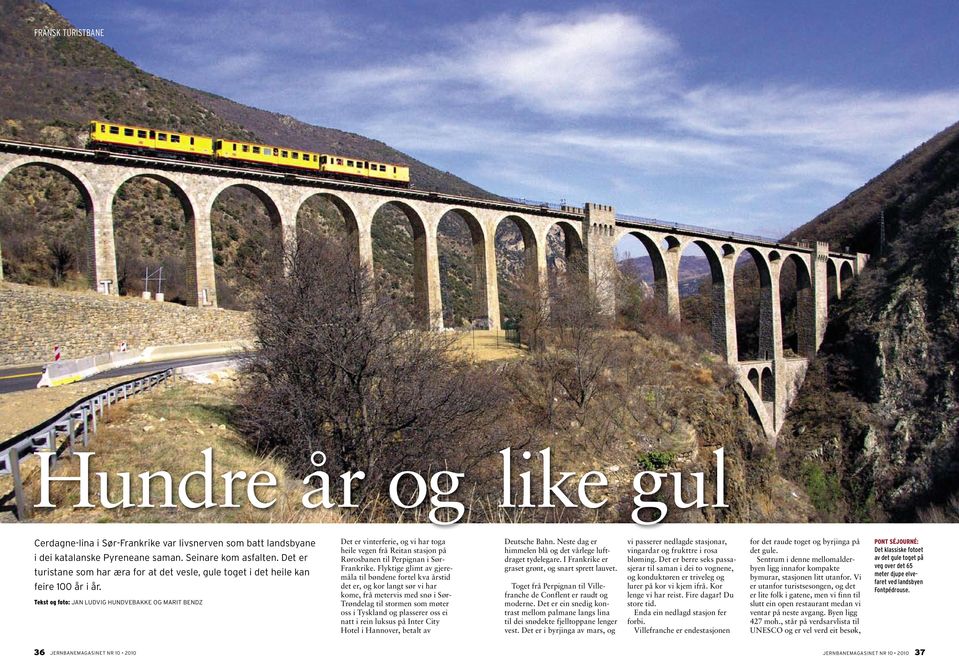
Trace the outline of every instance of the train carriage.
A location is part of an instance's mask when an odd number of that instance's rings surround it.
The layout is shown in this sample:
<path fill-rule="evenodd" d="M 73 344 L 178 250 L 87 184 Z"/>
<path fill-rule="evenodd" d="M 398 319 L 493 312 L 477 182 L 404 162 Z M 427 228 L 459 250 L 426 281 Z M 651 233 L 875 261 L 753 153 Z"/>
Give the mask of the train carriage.
<path fill-rule="evenodd" d="M 217 139 L 215 143 L 215 156 L 220 159 L 229 160 L 236 160 L 278 166 L 318 171 L 320 154 L 298 149 L 283 148 L 269 145 L 222 139 Z"/>
<path fill-rule="evenodd" d="M 145 127 L 98 121 L 90 121 L 90 141 L 94 144 L 101 144 L 115 149 L 126 150 L 138 150 L 147 149 L 196 156 L 213 157 L 213 138 L 204 136 L 165 130 L 157 130 Z"/>
<path fill-rule="evenodd" d="M 404 166 L 327 154 L 322 154 L 320 158 L 319 170 L 324 173 L 369 178 L 408 185 L 410 180 L 409 173 L 409 168 Z"/>

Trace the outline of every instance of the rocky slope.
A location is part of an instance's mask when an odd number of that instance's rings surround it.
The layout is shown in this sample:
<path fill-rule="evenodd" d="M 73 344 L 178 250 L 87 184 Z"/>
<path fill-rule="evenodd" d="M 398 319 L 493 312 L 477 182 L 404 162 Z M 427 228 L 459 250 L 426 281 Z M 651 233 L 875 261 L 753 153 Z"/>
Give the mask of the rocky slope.
<path fill-rule="evenodd" d="M 780 455 L 790 475 L 803 481 L 824 518 L 835 520 L 915 520 L 930 507 L 945 503 L 959 491 L 959 378 L 956 371 L 959 360 L 959 126 L 951 126 L 840 203 L 793 233 L 797 237 L 824 234 L 834 245 L 873 253 L 868 269 L 830 313 L 832 317 L 820 357 L 816 360 L 780 438 Z M 879 244 L 878 215 L 884 208 L 888 241 L 883 250 Z"/>

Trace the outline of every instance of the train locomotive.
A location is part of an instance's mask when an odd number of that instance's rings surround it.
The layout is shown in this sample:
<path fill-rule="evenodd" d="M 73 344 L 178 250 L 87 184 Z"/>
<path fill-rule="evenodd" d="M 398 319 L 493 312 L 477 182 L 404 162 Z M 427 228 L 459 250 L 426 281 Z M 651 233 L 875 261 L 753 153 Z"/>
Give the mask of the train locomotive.
<path fill-rule="evenodd" d="M 157 154 L 161 156 L 229 164 L 240 163 L 277 170 L 312 174 L 335 178 L 407 187 L 411 187 L 409 167 L 402 165 L 284 147 L 255 143 L 93 120 L 89 126 L 89 146 L 120 152 Z"/>

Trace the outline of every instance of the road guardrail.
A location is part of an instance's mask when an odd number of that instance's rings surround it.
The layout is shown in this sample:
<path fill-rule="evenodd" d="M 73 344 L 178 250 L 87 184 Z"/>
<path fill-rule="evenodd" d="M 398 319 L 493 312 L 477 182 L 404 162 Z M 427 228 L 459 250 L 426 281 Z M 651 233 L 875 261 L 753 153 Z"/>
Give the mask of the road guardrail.
<path fill-rule="evenodd" d="M 27 517 L 27 507 L 20 465 L 22 461 L 41 451 L 54 452 L 50 465 L 51 469 L 59 457 L 65 452 L 72 455 L 79 439 L 86 448 L 92 434 L 96 433 L 98 420 L 102 420 L 105 410 L 115 403 L 149 390 L 174 376 L 174 369 L 170 368 L 116 384 L 87 396 L 45 421 L 0 443 L 0 477 L 11 476 L 13 480 L 13 490 L 0 498 L 0 511 L 14 511 L 19 521 Z M 57 443 L 59 437 L 66 437 L 61 444 Z M 14 506 L 7 505 L 14 500 Z"/>

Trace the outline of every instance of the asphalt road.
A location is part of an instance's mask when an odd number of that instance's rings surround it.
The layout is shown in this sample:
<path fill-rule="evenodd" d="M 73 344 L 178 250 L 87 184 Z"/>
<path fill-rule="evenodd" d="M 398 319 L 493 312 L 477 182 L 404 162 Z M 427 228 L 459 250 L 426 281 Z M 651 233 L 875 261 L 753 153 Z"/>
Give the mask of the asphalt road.
<path fill-rule="evenodd" d="M 100 380 L 156 371 L 161 371 L 168 368 L 222 361 L 238 357 L 234 354 L 230 355 L 205 356 L 129 365 L 108 371 L 102 372 L 84 380 Z M 0 394 L 31 389 L 35 389 L 40 379 L 42 372 L 40 367 L 19 367 L 0 369 Z"/>

